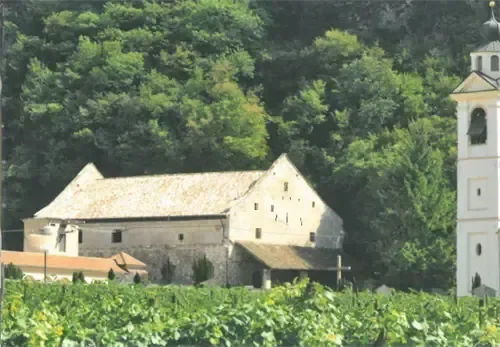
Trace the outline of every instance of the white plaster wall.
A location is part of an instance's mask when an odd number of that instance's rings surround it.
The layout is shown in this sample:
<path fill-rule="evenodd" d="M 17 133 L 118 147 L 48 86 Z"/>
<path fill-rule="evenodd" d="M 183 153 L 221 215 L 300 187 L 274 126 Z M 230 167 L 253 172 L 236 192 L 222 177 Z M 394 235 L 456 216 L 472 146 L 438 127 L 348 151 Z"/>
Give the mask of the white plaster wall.
<path fill-rule="evenodd" d="M 499 248 L 500 237 L 497 231 L 500 227 L 500 223 L 495 219 L 489 220 L 478 220 L 462 221 L 458 223 L 457 228 L 457 295 L 461 296 L 470 295 L 472 280 L 476 272 L 480 275 L 483 284 L 500 291 L 500 274 L 498 265 L 500 261 L 499 252 Z M 479 256 L 476 252 L 476 248 L 477 244 L 481 244 L 482 252 Z"/>
<path fill-rule="evenodd" d="M 457 107 L 458 162 L 457 169 L 457 296 L 470 295 L 472 279 L 476 272 L 480 274 L 482 283 L 495 289 L 500 293 L 500 279 L 499 234 L 498 236 L 500 210 L 499 197 L 500 163 L 500 142 L 498 136 L 500 132 L 500 117 L 498 97 L 492 97 L 482 93 L 469 93 L 459 99 Z M 482 107 L 487 113 L 487 143 L 482 145 L 471 145 L 467 131 L 469 126 L 471 113 L 477 107 Z M 481 244 L 482 252 L 480 256 L 476 254 L 476 244 Z M 483 60 L 483 67 L 489 65 L 489 60 Z M 474 90 L 473 85 L 468 91 Z"/>
<path fill-rule="evenodd" d="M 330 208 L 326 205 L 295 168 L 289 162 L 286 157 L 281 157 L 261 181 L 259 181 L 250 193 L 232 207 L 230 211 L 230 231 L 229 236 L 232 241 L 243 240 L 257 242 L 333 248 L 340 248 L 339 236 L 343 233 L 343 223 L 341 218 Z M 309 239 L 311 231 L 316 233 L 316 243 L 311 243 Z M 261 240 L 256 238 L 256 228 L 261 228 L 262 234 Z M 284 183 L 288 181 L 288 191 L 284 190 Z M 274 206 L 274 212 L 271 211 L 271 206 Z M 255 211 L 255 204 L 259 205 Z"/>
<path fill-rule="evenodd" d="M 60 269 L 59 270 L 53 269 L 48 269 L 47 274 L 48 279 L 56 277 L 56 280 L 60 280 L 65 279 L 72 281 L 73 272 Z M 22 270 L 25 276 L 29 276 L 38 281 L 44 281 L 44 273 L 43 268 L 21 267 Z M 107 274 L 102 274 L 94 272 L 84 272 L 85 279 L 87 283 L 91 283 L 93 281 L 107 281 Z"/>
<path fill-rule="evenodd" d="M 491 57 L 495 55 L 499 57 L 500 59 L 500 52 L 474 52 L 470 54 L 471 58 L 471 70 L 477 70 L 482 72 L 487 75 L 494 78 L 500 78 L 500 71 L 492 71 L 491 68 Z M 480 55 L 482 58 L 482 69 L 478 70 L 477 59 Z"/>
<path fill-rule="evenodd" d="M 167 245 L 171 246 L 182 245 L 209 244 L 222 244 L 223 240 L 223 233 L 226 223 L 225 219 L 219 220 L 166 221 L 150 222 L 124 222 L 102 223 L 89 223 L 81 224 L 82 234 L 82 242 L 79 246 L 80 250 L 85 250 L 100 249 L 98 250 L 114 249 L 118 251 L 126 248 L 148 246 L 158 246 Z M 122 230 L 122 243 L 112 243 L 112 231 L 116 229 Z M 178 239 L 181 233 L 183 236 L 183 240 Z M 78 244 L 78 237 L 76 241 Z"/>
<path fill-rule="evenodd" d="M 474 218 L 496 218 L 499 216 L 498 191 L 500 159 L 494 158 L 488 158 L 484 159 L 472 159 L 460 160 L 457 164 L 457 218 L 460 220 Z M 478 195 L 478 189 L 480 189 L 480 195 Z"/>
<path fill-rule="evenodd" d="M 78 233 L 74 232 L 65 234 L 66 240 L 66 248 L 65 252 L 59 250 L 58 238 L 59 232 L 63 231 L 60 227 L 60 222 L 56 220 L 40 219 L 31 218 L 24 220 L 24 252 L 43 252 L 45 247 L 47 247 L 47 253 L 50 254 L 66 255 L 71 256 L 78 256 Z M 49 236 L 45 236 L 39 235 L 40 230 L 44 228 L 47 225 L 51 225 L 53 229 L 53 234 Z"/>

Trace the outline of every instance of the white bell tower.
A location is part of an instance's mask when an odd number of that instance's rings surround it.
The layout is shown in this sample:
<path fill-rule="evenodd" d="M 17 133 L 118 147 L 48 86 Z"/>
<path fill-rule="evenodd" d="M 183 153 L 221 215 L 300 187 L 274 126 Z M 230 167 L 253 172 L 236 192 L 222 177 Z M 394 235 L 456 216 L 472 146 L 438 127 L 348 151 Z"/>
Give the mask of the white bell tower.
<path fill-rule="evenodd" d="M 471 54 L 471 73 L 450 96 L 457 101 L 458 154 L 457 171 L 457 268 L 456 279 L 458 296 L 471 295 L 473 277 L 478 274 L 483 284 L 496 290 L 498 296 L 500 291 L 500 135 L 500 25 L 495 18 L 493 10 L 495 4 L 492 0 L 491 5 L 491 18 L 483 24 L 482 35 L 485 43 Z"/>

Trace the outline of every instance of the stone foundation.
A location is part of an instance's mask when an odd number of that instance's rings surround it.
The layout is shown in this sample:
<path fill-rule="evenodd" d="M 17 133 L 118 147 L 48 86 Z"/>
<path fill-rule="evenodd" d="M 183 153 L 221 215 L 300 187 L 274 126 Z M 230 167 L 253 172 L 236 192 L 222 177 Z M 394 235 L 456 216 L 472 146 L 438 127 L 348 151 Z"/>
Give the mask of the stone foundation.
<path fill-rule="evenodd" d="M 206 255 L 207 259 L 214 265 L 214 276 L 211 282 L 221 285 L 229 284 L 234 286 L 237 285 L 252 285 L 252 277 L 253 273 L 262 269 L 262 266 L 243 250 L 237 246 L 231 245 L 215 244 L 213 245 L 185 245 L 167 246 L 163 245 L 153 246 L 118 247 L 115 249 L 80 249 L 79 256 L 109 257 L 121 251 L 125 252 L 143 262 L 147 265 L 148 275 L 149 280 L 157 283 L 162 281 L 162 270 L 168 259 L 175 267 L 172 284 L 193 284 L 193 273 L 192 266 L 194 261 Z"/>

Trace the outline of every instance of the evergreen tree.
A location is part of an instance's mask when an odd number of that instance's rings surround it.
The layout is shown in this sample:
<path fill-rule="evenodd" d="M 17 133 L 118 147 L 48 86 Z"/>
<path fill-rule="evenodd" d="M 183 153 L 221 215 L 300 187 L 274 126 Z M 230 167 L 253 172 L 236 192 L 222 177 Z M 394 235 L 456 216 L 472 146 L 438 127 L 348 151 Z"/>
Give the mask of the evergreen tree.
<path fill-rule="evenodd" d="M 112 281 L 115 280 L 116 276 L 112 268 L 110 268 L 110 270 L 108 272 L 108 280 Z"/>
<path fill-rule="evenodd" d="M 12 263 L 8 263 L 10 264 L 4 265 L 4 278 L 9 279 L 17 279 L 15 280 L 23 279 L 24 275 L 23 272 L 20 267 L 17 266 Z"/>
<path fill-rule="evenodd" d="M 211 261 L 207 259 L 206 255 L 199 259 L 194 261 L 192 266 L 193 276 L 193 282 L 197 285 L 212 278 L 214 274 L 214 267 Z"/>
<path fill-rule="evenodd" d="M 78 274 L 78 280 L 82 283 L 86 283 L 85 278 L 83 271 L 80 271 Z"/>
<path fill-rule="evenodd" d="M 135 284 L 139 284 L 142 283 L 142 280 L 139 274 L 140 273 L 135 272 L 137 273 L 135 274 L 133 280 Z"/>
<path fill-rule="evenodd" d="M 76 272 L 73 272 L 72 278 L 72 282 L 73 284 L 77 284 L 79 281 L 79 273 L 75 271 Z"/>
<path fill-rule="evenodd" d="M 162 279 L 168 284 L 170 284 L 172 282 L 174 275 L 176 266 L 173 264 L 172 263 L 168 257 L 165 263 L 162 268 Z"/>

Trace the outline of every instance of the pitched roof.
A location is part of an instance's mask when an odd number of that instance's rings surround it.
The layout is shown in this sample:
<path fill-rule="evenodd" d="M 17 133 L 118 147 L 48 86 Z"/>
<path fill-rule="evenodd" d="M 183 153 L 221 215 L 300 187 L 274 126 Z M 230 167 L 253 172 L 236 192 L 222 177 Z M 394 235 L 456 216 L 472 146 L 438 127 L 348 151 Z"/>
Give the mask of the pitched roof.
<path fill-rule="evenodd" d="M 126 271 L 122 270 L 115 262 L 112 258 L 78 257 L 61 255 L 47 254 L 47 270 L 88 271 L 106 273 L 111 269 L 116 273 L 126 273 Z M 1 250 L 1 259 L 4 264 L 12 263 L 17 266 L 22 267 L 34 267 L 44 269 L 44 253 L 32 252 L 22 252 Z"/>
<path fill-rule="evenodd" d="M 500 79 L 500 78 L 495 79 L 487 75 L 480 71 L 474 70 L 468 75 L 466 79 L 465 79 L 456 87 L 452 93 L 453 94 L 461 94 L 464 87 L 465 86 L 477 76 L 478 77 L 488 84 L 488 85 L 492 87 L 490 89 L 482 90 L 475 90 L 474 92 L 486 91 L 495 90 L 499 89 L 500 85 L 499 83 Z"/>
<path fill-rule="evenodd" d="M 219 172 L 184 174 L 177 174 L 96 179 L 81 185 L 75 185 L 71 190 L 66 190 L 47 206 L 35 214 L 35 218 L 78 219 L 109 219 L 184 216 L 220 215 L 227 212 L 232 202 L 240 198 L 247 193 L 252 186 L 266 171 L 246 171 L 242 172 Z"/>
<path fill-rule="evenodd" d="M 336 270 L 337 260 L 338 255 L 343 255 L 342 266 L 354 266 L 353 260 L 346 256 L 341 250 L 337 249 L 318 248 L 271 244 L 241 241 L 235 243 L 240 246 L 260 262 L 271 269 L 282 270 Z M 352 269 L 357 271 L 358 264 Z"/>
<path fill-rule="evenodd" d="M 477 52 L 500 52 L 500 41 L 493 41 L 479 47 L 474 51 Z"/>
<path fill-rule="evenodd" d="M 133 266 L 144 267 L 147 265 L 135 258 L 124 252 L 120 252 L 110 257 L 120 266 Z"/>

